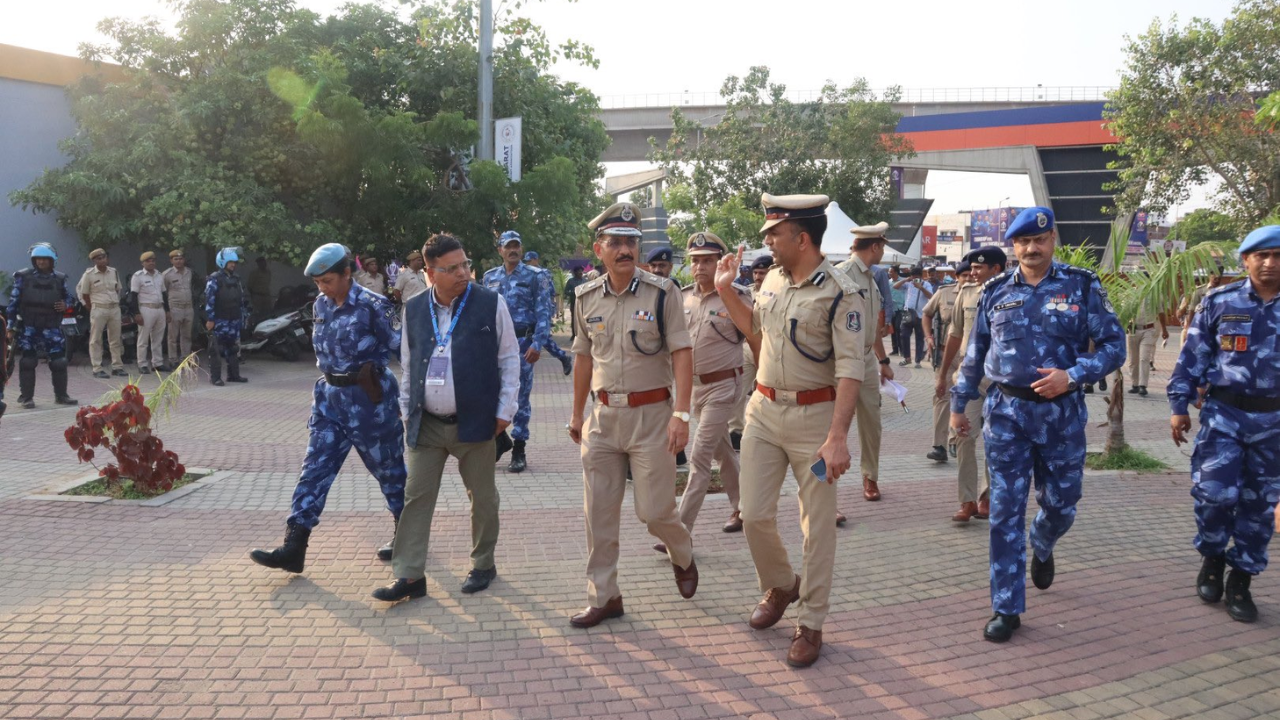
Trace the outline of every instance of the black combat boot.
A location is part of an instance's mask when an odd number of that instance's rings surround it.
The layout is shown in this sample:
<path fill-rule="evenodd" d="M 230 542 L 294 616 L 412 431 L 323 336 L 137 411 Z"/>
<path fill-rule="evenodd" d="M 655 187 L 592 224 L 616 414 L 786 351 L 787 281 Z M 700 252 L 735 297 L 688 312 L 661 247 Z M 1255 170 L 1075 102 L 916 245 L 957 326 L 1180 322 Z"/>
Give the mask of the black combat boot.
<path fill-rule="evenodd" d="M 503 455 L 512 449 L 513 442 L 506 429 L 495 438 L 495 448 L 496 452 L 495 463 L 500 461 Z"/>
<path fill-rule="evenodd" d="M 566 377 L 571 374 L 573 370 L 573 361 L 570 356 L 566 355 L 560 359 L 562 364 L 563 373 Z"/>
<path fill-rule="evenodd" d="M 1251 597 L 1250 587 L 1252 575 L 1234 568 L 1228 573 L 1225 588 L 1227 611 L 1231 618 L 1239 622 L 1250 623 L 1257 621 L 1258 611 Z"/>
<path fill-rule="evenodd" d="M 1031 576 L 1034 586 L 1042 590 L 1048 589 L 1052 585 L 1055 575 L 1054 559 L 1052 554 L 1042 562 L 1033 552 L 1031 563 Z"/>
<path fill-rule="evenodd" d="M 251 551 L 250 557 L 256 564 L 275 569 L 279 569 L 294 573 L 302 573 L 304 566 L 309 537 L 311 533 L 310 529 L 288 523 L 283 544 L 279 547 L 270 551 L 255 549 Z"/>
<path fill-rule="evenodd" d="M 1196 582 L 1198 596 L 1206 603 L 1218 603 L 1222 598 L 1224 591 L 1225 555 L 1217 555 L 1211 557 L 1207 556 L 1203 559 L 1202 566 Z"/>
<path fill-rule="evenodd" d="M 507 470 L 513 473 L 519 473 L 525 471 L 527 464 L 525 451 L 526 445 L 526 441 L 520 440 L 515 441 L 511 452 L 512 458 Z"/>
<path fill-rule="evenodd" d="M 945 446 L 934 446 L 932 450 L 926 455 L 927 458 L 939 463 L 945 463 L 947 460 L 947 451 Z"/>
<path fill-rule="evenodd" d="M 1020 626 L 1020 616 L 1016 614 L 1007 615 L 996 612 L 984 627 L 983 637 L 988 641 L 1000 643 L 1008 641 Z"/>
<path fill-rule="evenodd" d="M 78 406 L 78 401 L 68 395 L 68 363 L 64 355 L 50 360 L 49 364 L 56 403 L 62 405 Z"/>
<path fill-rule="evenodd" d="M 380 548 L 376 552 L 378 559 L 385 561 L 390 561 L 393 556 L 393 548 L 395 535 L 398 531 L 398 518 L 393 518 L 393 538 Z"/>
<path fill-rule="evenodd" d="M 209 365 L 212 385 L 217 386 L 226 386 L 222 378 L 222 359 L 219 352 L 215 349 L 211 348 L 209 351 Z"/>
<path fill-rule="evenodd" d="M 19 361 L 19 383 L 20 391 L 18 401 L 19 405 L 27 410 L 35 407 L 34 396 L 36 368 L 38 361 L 34 354 L 28 356 L 25 352 Z"/>
<path fill-rule="evenodd" d="M 227 358 L 227 381 L 238 383 L 246 383 L 249 381 L 240 375 L 239 369 L 240 361 L 238 357 Z"/>

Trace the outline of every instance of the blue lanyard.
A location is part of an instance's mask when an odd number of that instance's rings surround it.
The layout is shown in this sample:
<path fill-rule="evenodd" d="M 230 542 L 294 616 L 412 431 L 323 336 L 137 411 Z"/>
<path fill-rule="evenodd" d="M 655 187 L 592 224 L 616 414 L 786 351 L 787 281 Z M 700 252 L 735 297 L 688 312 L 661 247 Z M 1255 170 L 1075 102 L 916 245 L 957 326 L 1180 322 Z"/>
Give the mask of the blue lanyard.
<path fill-rule="evenodd" d="M 436 352 L 441 355 L 446 351 L 452 335 L 457 325 L 470 293 L 471 285 L 469 282 L 456 312 L 453 313 L 450 325 L 445 335 L 441 337 L 435 306 L 435 297 L 433 292 L 431 317 L 433 330 L 436 341 Z"/>

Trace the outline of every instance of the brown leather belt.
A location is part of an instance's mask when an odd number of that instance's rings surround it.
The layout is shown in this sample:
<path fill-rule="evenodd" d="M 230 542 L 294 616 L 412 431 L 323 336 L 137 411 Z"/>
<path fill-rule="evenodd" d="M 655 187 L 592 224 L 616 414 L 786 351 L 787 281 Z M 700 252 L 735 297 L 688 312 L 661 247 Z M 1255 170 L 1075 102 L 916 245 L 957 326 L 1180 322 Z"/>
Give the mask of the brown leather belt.
<path fill-rule="evenodd" d="M 1156 325 L 1154 322 L 1149 324 L 1139 326 L 1135 326 L 1135 330 L 1145 330 L 1154 328 Z"/>
<path fill-rule="evenodd" d="M 159 303 L 140 303 L 140 307 L 148 309 L 159 309 L 163 308 L 163 304 Z"/>
<path fill-rule="evenodd" d="M 799 405 L 807 405 L 825 402 L 833 402 L 836 398 L 836 388 L 828 387 L 799 391 L 790 391 L 778 390 L 756 383 L 756 390 L 771 401 Z"/>
<path fill-rule="evenodd" d="M 743 373 L 743 367 L 733 368 L 714 372 L 697 376 L 698 381 L 704 385 L 715 383 L 732 378 Z"/>
<path fill-rule="evenodd" d="M 639 407 L 664 401 L 671 397 L 670 388 L 659 388 L 654 390 L 626 393 L 611 393 L 603 391 L 597 392 L 597 396 L 601 404 L 610 407 Z"/>

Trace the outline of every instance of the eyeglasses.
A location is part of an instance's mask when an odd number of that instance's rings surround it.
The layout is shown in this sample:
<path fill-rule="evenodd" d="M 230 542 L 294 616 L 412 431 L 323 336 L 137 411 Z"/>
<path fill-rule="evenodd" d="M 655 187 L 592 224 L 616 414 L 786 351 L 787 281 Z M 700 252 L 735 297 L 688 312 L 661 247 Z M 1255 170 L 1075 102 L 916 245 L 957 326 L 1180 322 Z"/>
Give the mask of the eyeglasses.
<path fill-rule="evenodd" d="M 614 250 L 626 247 L 637 247 L 639 239 L 633 236 L 613 236 L 605 240 L 600 241 L 605 247 Z"/>
<path fill-rule="evenodd" d="M 469 272 L 472 267 L 472 263 L 469 259 L 462 262 L 447 266 L 430 268 L 433 272 L 437 273 L 454 274 L 460 271 Z"/>

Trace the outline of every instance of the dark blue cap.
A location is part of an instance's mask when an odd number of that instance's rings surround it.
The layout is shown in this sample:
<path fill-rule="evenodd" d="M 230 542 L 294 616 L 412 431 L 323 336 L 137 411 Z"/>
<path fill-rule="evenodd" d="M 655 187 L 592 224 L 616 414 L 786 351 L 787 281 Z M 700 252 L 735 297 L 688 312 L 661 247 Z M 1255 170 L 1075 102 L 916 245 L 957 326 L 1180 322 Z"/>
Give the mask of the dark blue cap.
<path fill-rule="evenodd" d="M 1007 257 L 1005 253 L 1001 248 L 993 246 L 987 246 L 972 250 L 963 257 L 963 261 L 972 264 L 997 265 L 1003 266 L 1007 265 Z"/>
<path fill-rule="evenodd" d="M 750 268 L 753 272 L 758 269 L 769 269 L 774 263 L 773 257 L 770 255 L 763 255 L 756 258 L 751 264 Z"/>
<path fill-rule="evenodd" d="M 513 230 L 509 230 L 502 233 L 498 238 L 495 243 L 500 248 L 511 242 L 522 243 L 522 239 L 519 233 Z"/>
<path fill-rule="evenodd" d="M 523 257 L 523 261 L 526 262 L 537 259 L 540 257 L 536 251 L 530 251 L 525 253 Z"/>
<path fill-rule="evenodd" d="M 1280 248 L 1280 225 L 1268 225 L 1256 229 L 1249 233 L 1239 247 L 1239 252 L 1243 254 L 1253 251 Z"/>
<path fill-rule="evenodd" d="M 971 264 L 968 260 L 963 260 L 955 266 L 955 274 L 958 275 L 971 271 Z"/>
<path fill-rule="evenodd" d="M 1054 215 L 1051 209 L 1041 206 L 1037 206 L 1025 209 L 1016 216 L 1009 226 L 1004 236 L 1004 240 L 1011 240 L 1018 237 L 1037 235 L 1054 229 Z"/>
<path fill-rule="evenodd" d="M 673 256 L 672 248 L 667 247 L 659 247 L 649 252 L 645 262 L 652 263 L 658 261 L 672 262 Z"/>

